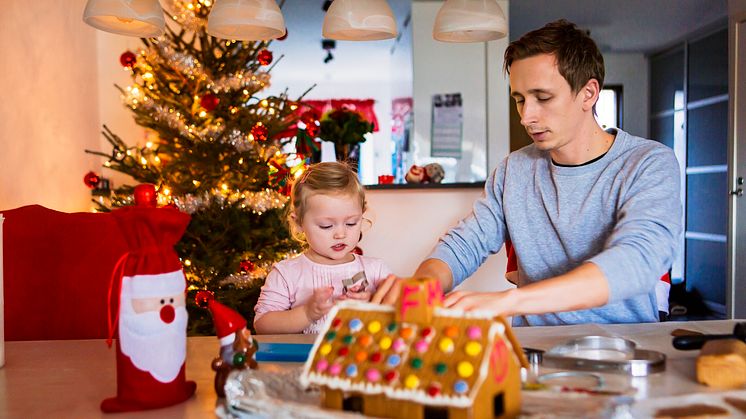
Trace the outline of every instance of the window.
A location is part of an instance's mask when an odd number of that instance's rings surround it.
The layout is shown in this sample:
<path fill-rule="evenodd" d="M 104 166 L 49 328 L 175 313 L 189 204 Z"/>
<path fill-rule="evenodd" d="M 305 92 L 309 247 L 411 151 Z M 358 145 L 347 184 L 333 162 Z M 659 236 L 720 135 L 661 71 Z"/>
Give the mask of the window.
<path fill-rule="evenodd" d="M 596 118 L 599 124 L 603 128 L 622 128 L 622 85 L 610 85 L 601 90 L 596 106 Z"/>

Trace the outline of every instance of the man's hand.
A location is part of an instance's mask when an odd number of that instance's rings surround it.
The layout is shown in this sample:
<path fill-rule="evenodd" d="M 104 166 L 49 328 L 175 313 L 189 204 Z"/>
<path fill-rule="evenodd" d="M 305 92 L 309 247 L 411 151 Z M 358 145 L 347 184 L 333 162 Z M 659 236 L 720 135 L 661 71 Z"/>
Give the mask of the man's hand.
<path fill-rule="evenodd" d="M 392 274 L 387 276 L 385 280 L 379 284 L 377 289 L 370 301 L 374 303 L 391 305 L 395 304 L 399 297 L 401 290 L 401 283 L 400 278 Z"/>
<path fill-rule="evenodd" d="M 332 295 L 333 291 L 332 287 L 315 288 L 312 296 L 304 306 L 305 313 L 309 321 L 312 323 L 321 318 L 328 313 L 333 306 Z"/>
<path fill-rule="evenodd" d="M 514 314 L 513 304 L 513 300 L 509 295 L 511 291 L 495 292 L 456 291 L 446 295 L 444 302 L 444 307 L 466 311 L 478 310 L 491 312 L 495 315 L 509 316 Z"/>

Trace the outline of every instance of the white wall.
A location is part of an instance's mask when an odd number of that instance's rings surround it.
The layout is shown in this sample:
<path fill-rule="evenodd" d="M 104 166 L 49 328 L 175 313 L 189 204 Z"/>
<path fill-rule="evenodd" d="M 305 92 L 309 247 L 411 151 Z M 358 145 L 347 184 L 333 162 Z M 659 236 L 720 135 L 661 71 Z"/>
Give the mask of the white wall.
<path fill-rule="evenodd" d="M 370 231 L 365 232 L 361 247 L 367 255 L 383 258 L 390 267 L 397 275 L 406 276 L 411 275 L 419 264 L 431 251 L 440 236 L 471 212 L 472 203 L 483 194 L 481 188 L 467 189 L 411 190 L 369 190 L 366 195 L 370 210 L 370 216 L 374 223 Z M 500 290 L 511 286 L 504 278 L 506 259 L 505 251 L 501 250 L 498 254 L 491 256 L 472 277 L 463 283 L 461 288 L 473 290 Z"/>
<path fill-rule="evenodd" d="M 648 112 L 649 104 L 648 96 L 649 88 L 649 81 L 648 60 L 643 54 L 625 53 L 608 53 L 603 55 L 606 69 L 604 85 L 623 85 L 623 129 L 631 134 L 648 138 L 649 116 Z"/>
<path fill-rule="evenodd" d="M 87 171 L 97 169 L 97 158 L 86 154 L 83 149 L 98 147 L 98 134 L 96 68 L 96 31 L 82 23 L 82 16 L 85 0 L 49 1 L 5 0 L 0 15 L 0 90 L 3 98 L 0 105 L 0 210 L 31 204 L 40 204 L 57 210 L 70 211 L 88 210 L 90 201 L 90 192 L 81 180 Z"/>

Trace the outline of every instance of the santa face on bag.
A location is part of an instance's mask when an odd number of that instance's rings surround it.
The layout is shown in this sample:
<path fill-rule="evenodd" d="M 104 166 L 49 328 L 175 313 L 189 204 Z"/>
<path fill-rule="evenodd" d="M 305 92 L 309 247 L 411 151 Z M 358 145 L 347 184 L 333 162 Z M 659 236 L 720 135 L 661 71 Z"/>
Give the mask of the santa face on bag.
<path fill-rule="evenodd" d="M 188 316 L 185 306 L 185 297 L 183 285 L 178 284 L 178 278 L 164 278 L 165 283 L 156 285 L 153 278 L 125 277 L 122 284 L 119 336 L 122 353 L 127 356 L 138 369 L 149 372 L 156 380 L 165 383 L 173 381 L 177 376 L 186 359 L 186 329 Z M 134 281 L 143 281 L 156 287 L 144 291 L 142 286 L 134 285 Z M 181 284 L 185 283 L 182 275 Z M 156 281 L 162 281 L 161 277 Z"/>

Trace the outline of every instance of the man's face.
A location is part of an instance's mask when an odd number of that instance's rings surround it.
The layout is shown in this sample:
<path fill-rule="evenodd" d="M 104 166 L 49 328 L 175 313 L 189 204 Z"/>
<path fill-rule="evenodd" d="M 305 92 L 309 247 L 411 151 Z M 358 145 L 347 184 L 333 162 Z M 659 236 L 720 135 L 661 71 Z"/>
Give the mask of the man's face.
<path fill-rule="evenodd" d="M 510 68 L 510 77 L 511 95 L 514 99 L 523 125 L 539 150 L 558 152 L 581 134 L 586 111 L 583 99 L 584 88 L 578 93 L 573 93 L 569 84 L 559 72 L 554 55 L 542 54 L 514 61 Z"/>

